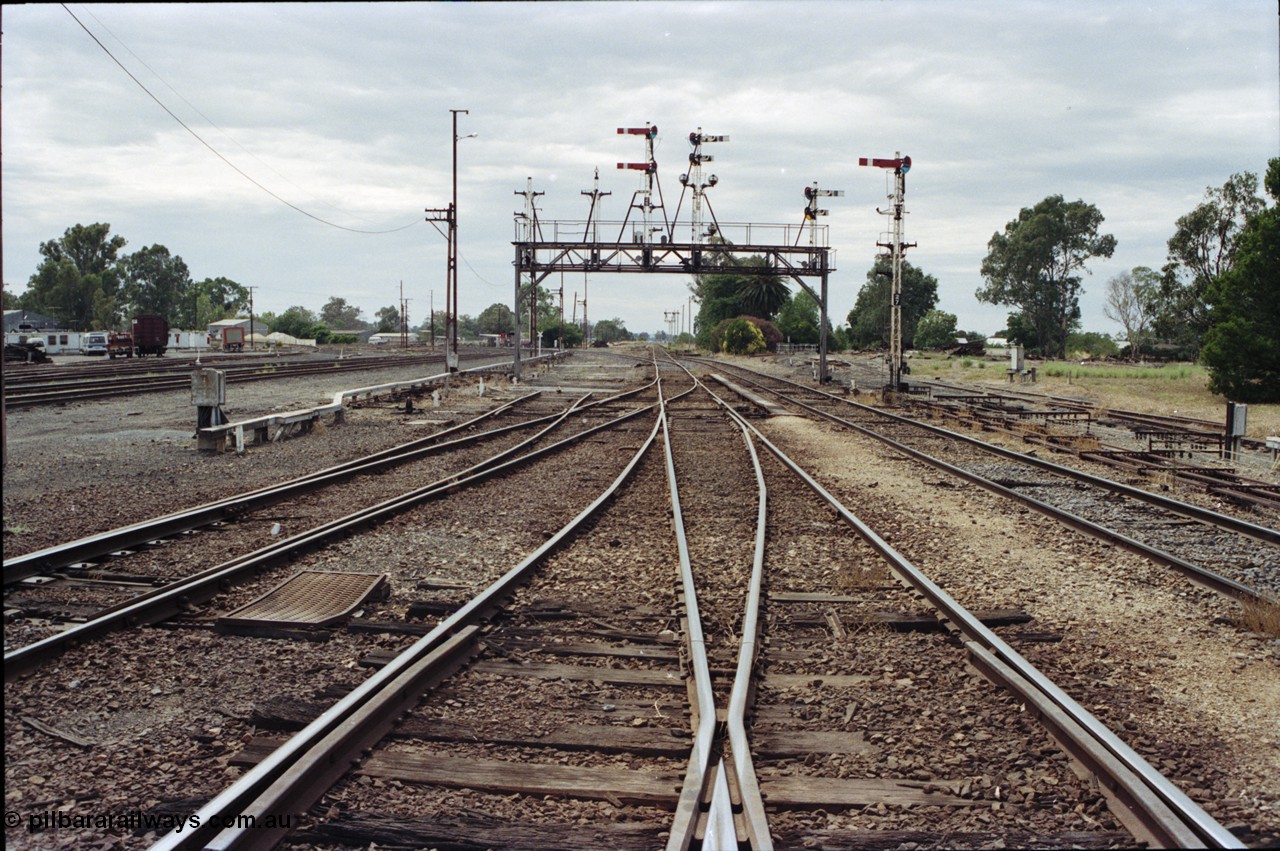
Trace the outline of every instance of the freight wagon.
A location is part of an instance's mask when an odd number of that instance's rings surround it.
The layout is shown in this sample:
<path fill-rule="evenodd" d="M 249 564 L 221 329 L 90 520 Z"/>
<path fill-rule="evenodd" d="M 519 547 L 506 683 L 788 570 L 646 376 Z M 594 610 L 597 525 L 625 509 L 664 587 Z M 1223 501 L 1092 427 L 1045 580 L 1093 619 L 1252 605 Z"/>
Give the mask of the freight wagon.
<path fill-rule="evenodd" d="M 224 352 L 240 352 L 244 350 L 245 334 L 245 328 L 237 326 L 222 327 L 221 347 Z"/>
<path fill-rule="evenodd" d="M 140 357 L 152 354 L 163 357 L 168 344 L 169 326 L 167 320 L 162 316 L 154 314 L 144 314 L 133 318 L 131 333 L 134 351 Z"/>

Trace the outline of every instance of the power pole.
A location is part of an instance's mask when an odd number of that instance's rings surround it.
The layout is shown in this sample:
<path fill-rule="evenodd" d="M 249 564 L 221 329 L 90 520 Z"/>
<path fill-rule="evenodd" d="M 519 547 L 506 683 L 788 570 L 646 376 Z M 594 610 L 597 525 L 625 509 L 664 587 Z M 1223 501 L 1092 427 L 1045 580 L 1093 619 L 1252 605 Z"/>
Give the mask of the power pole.
<path fill-rule="evenodd" d="M 457 117 L 459 113 L 469 114 L 469 110 L 451 109 L 452 117 L 452 200 L 447 208 L 427 208 L 427 222 L 445 222 L 447 231 L 446 236 L 448 249 L 446 275 L 445 340 L 447 370 L 451 372 L 457 371 L 459 362 L 458 347 L 458 326 L 457 257 L 458 236 L 457 193 L 457 142 L 461 139 L 476 136 L 469 133 L 467 137 L 459 137 L 457 130 Z"/>
<path fill-rule="evenodd" d="M 402 350 L 408 346 L 408 330 L 407 301 L 404 296 L 403 282 L 401 279 L 400 286 L 399 313 L 401 346 Z"/>
<path fill-rule="evenodd" d="M 887 196 L 893 205 L 889 210 L 876 209 L 879 214 L 892 217 L 892 228 L 888 242 L 878 242 L 877 246 L 889 249 L 892 260 L 892 282 L 890 312 L 889 390 L 895 392 L 907 389 L 900 376 L 907 371 L 902 349 L 902 321 L 901 312 L 902 290 L 902 265 L 906 249 L 917 246 L 904 242 L 905 190 L 905 176 L 912 166 L 911 158 L 896 152 L 894 159 L 877 159 L 859 158 L 859 165 L 893 170 L 895 190 Z"/>
<path fill-rule="evenodd" d="M 249 311 L 250 315 L 249 338 L 250 350 L 254 349 L 256 345 L 253 337 L 255 330 L 254 307 L 254 293 L 256 286 L 247 287 L 249 294 Z"/>
<path fill-rule="evenodd" d="M 458 240 L 457 145 L 459 138 L 457 128 L 458 113 L 469 114 L 468 110 L 451 109 L 453 121 L 452 138 L 452 168 L 451 237 L 449 241 L 449 269 L 448 284 L 450 289 L 447 298 L 446 341 L 446 363 L 449 371 L 457 371 L 459 365 L 458 342 L 458 274 L 457 270 Z"/>
<path fill-rule="evenodd" d="M 435 337 L 435 324 L 434 301 L 434 290 L 429 290 L 430 330 L 430 344 L 433 352 L 436 344 Z"/>

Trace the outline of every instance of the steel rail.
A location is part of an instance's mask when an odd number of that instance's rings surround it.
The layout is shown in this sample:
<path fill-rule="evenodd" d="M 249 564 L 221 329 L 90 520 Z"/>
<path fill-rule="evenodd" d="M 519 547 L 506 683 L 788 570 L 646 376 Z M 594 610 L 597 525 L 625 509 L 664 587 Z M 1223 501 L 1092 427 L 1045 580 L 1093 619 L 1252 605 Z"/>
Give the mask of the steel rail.
<path fill-rule="evenodd" d="M 684 371 L 724 409 L 739 428 L 752 464 L 757 486 L 757 515 L 752 567 L 744 611 L 738 658 L 725 716 L 726 732 L 733 760 L 734 780 L 739 791 L 746 842 L 755 851 L 771 851 L 774 847 L 763 800 L 751 755 L 750 742 L 745 726 L 746 711 L 755 691 L 754 672 L 757 661 L 761 628 L 760 614 L 767 529 L 768 493 L 759 457 L 744 420 L 732 407 L 676 360 L 672 363 Z M 737 847 L 727 771 L 722 757 L 716 772 L 714 789 L 707 817 L 709 836 L 712 824 L 720 824 L 719 835 L 727 839 L 733 829 L 734 840 L 705 846 L 713 849 Z"/>
<path fill-rule="evenodd" d="M 283 558 L 315 550 L 336 538 L 414 507 L 428 500 L 444 496 L 560 450 L 595 433 L 621 424 L 655 407 L 650 405 L 631 411 L 542 448 L 499 464 L 487 459 L 460 473 L 455 473 L 430 484 L 313 528 L 132 599 L 107 613 L 4 655 L 4 672 L 7 677 L 22 673 L 76 645 L 122 627 L 156 622 L 172 616 L 194 603 L 208 599 L 247 573 L 261 570 Z M 523 442 L 522 446 L 538 439 L 539 434 Z M 520 447 L 516 447 L 499 454 L 504 457 Z"/>
<path fill-rule="evenodd" d="M 750 423 L 731 411 L 773 455 L 830 505 L 885 560 L 904 586 L 922 595 L 938 612 L 941 620 L 962 635 L 977 668 L 999 670 L 999 679 L 1011 686 L 1044 714 L 1055 714 L 1049 729 L 1061 733 L 1066 748 L 1105 781 L 1107 794 L 1121 805 L 1112 809 L 1140 841 L 1147 841 L 1158 847 L 1204 847 L 1243 848 L 1243 844 L 1145 760 L 992 631 L 875 532 Z M 1023 691 L 1022 681 L 1031 684 L 1031 690 Z"/>
<path fill-rule="evenodd" d="M 760 608 L 766 545 L 768 492 L 759 457 L 749 431 L 739 422 L 745 444 L 751 457 L 757 484 L 758 502 L 756 533 L 752 570 L 744 612 L 741 641 L 734 680 L 727 707 L 726 722 L 735 775 L 742 805 L 747 842 L 754 851 L 773 851 L 773 844 L 763 800 L 751 755 L 750 743 L 745 724 L 746 712 L 755 690 L 753 676 L 760 646 Z"/>
<path fill-rule="evenodd" d="M 219 521 L 363 474 L 410 462 L 435 453 L 544 423 L 562 416 L 555 413 L 524 422 L 507 425 L 451 441 L 440 442 L 441 438 L 463 431 L 539 396 L 542 390 L 526 395 L 462 423 L 413 441 L 280 483 L 218 500 L 178 512 L 28 553 L 3 561 L 4 586 L 9 586 L 27 577 L 64 568 L 70 565 Z M 652 383 L 584 404 L 580 403 L 592 394 L 580 398 L 576 404 L 579 412 L 635 395 L 651 387 Z"/>
<path fill-rule="evenodd" d="M 587 507 L 526 558 L 279 747 L 194 814 L 199 826 L 165 835 L 152 847 L 157 851 L 197 848 L 214 849 L 272 849 L 287 832 L 287 828 L 248 827 L 246 816 L 253 816 L 253 824 L 265 824 L 269 816 L 294 815 L 305 811 L 394 725 L 401 713 L 420 698 L 422 690 L 451 666 L 461 664 L 457 652 L 465 652 L 470 637 L 462 630 L 471 629 L 488 617 L 537 566 L 617 494 L 653 445 L 663 421 L 659 411 L 649 435 L 614 481 Z M 221 825 L 240 821 L 239 826 L 222 829 Z"/>
<path fill-rule="evenodd" d="M 786 399 L 792 403 L 836 423 L 878 440 L 915 459 L 963 479 L 1008 499 L 1018 502 L 1070 527 L 1179 571 L 1190 579 L 1214 591 L 1238 600 L 1263 601 L 1268 597 L 1265 592 L 1243 584 L 1124 534 L 1032 497 L 911 447 L 885 435 L 794 399 Z M 1012 459 L 1055 471 L 1056 465 L 986 444 L 949 431 L 867 408 L 875 413 L 946 436 L 962 440 Z M 1167 509 L 1157 495 L 1099 478 L 1094 484 L 1123 493 L 1131 490 L 1153 497 L 1147 501 Z M 1216 516 L 1253 527 L 1266 536 L 1250 535 L 1267 543 L 1280 533 L 1223 515 Z M 1096 478 L 1078 471 L 1070 471 L 1063 474 L 1085 481 Z M 758 387 L 781 396 L 775 391 L 756 383 Z M 1185 506 L 1198 511 L 1206 511 L 1193 506 Z M 1235 532 L 1235 527 L 1223 527 Z M 1071 470 L 1062 466 L 1061 471 Z"/>
<path fill-rule="evenodd" d="M 672 515 L 672 525 L 677 545 L 680 581 L 685 612 L 685 637 L 694 681 L 698 722 L 684 780 L 666 846 L 667 851 L 686 851 L 695 840 L 703 794 L 712 778 L 711 763 L 715 754 L 717 714 L 698 602 L 696 586 L 683 519 L 670 436 L 670 414 L 664 401 L 661 407 L 664 455 Z M 709 849 L 737 847 L 732 811 L 723 805 L 729 802 L 726 796 L 708 811 L 703 843 Z"/>

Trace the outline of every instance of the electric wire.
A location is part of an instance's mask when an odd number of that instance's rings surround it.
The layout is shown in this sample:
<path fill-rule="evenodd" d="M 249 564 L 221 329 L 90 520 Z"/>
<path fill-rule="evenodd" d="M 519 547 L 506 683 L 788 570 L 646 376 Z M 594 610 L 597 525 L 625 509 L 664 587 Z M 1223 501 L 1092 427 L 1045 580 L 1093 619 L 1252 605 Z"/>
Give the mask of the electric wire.
<path fill-rule="evenodd" d="M 247 173 L 216 149 L 178 116 L 122 63 L 111 51 L 75 14 L 64 2 L 61 6 L 117 66 L 162 109 L 209 151 L 244 178 L 266 194 L 293 210 L 322 224 L 349 232 L 373 235 L 395 233 L 416 225 L 420 222 L 416 220 L 402 226 L 384 230 L 368 230 L 344 226 L 322 218 L 290 202 L 264 185 Z"/>

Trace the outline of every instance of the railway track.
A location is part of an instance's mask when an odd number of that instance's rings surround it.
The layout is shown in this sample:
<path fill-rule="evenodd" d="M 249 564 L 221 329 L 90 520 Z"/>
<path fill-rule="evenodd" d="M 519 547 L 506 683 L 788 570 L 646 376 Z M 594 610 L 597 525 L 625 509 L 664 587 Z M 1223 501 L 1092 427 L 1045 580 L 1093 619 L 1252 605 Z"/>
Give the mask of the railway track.
<path fill-rule="evenodd" d="M 595 504 L 615 497 L 616 489 L 643 458 L 662 426 L 679 572 L 667 580 L 679 586 L 669 596 L 684 603 L 666 618 L 679 621 L 687 655 L 686 690 L 693 699 L 687 711 L 662 713 L 660 696 L 653 698 L 657 717 L 688 716 L 686 729 L 696 730 L 692 743 L 673 743 L 682 727 L 639 718 L 640 724 L 592 729 L 582 725 L 545 734 L 479 733 L 450 707 L 485 706 L 512 699 L 511 679 L 551 676 L 613 686 L 607 699 L 639 703 L 653 696 L 639 689 L 624 693 L 622 686 L 676 684 L 679 669 L 666 665 L 622 669 L 593 660 L 626 658 L 628 650 L 582 640 L 582 609 L 591 602 L 599 582 L 583 581 L 585 595 L 555 605 L 575 628 L 528 628 L 538 621 L 525 606 L 545 588 L 565 588 L 568 580 L 548 570 L 530 582 L 526 599 L 511 602 L 477 649 L 474 613 L 486 608 L 481 602 L 505 595 L 508 587 L 576 526 L 562 528 L 548 544 L 421 639 L 412 652 L 392 658 L 365 696 L 351 695 L 283 744 L 196 815 L 202 824 L 224 823 L 229 815 L 252 815 L 258 825 L 287 813 L 301 813 L 319 800 L 359 754 L 387 734 L 411 700 L 403 695 L 425 680 L 447 683 L 447 692 L 433 694 L 413 712 L 407 724 L 430 742 L 400 742 L 378 747 L 362 762 L 361 775 L 422 785 L 534 796 L 566 793 L 606 800 L 610 807 L 625 808 L 628 820 L 622 833 L 594 825 L 589 843 L 603 842 L 613 847 L 651 847 L 655 836 L 671 848 L 736 848 L 740 838 L 754 848 L 774 848 L 764 802 L 767 797 L 774 818 L 785 819 L 789 808 L 887 805 L 920 811 L 912 821 L 935 822 L 937 808 L 972 806 L 967 783 L 948 796 L 909 779 L 850 780 L 817 774 L 799 778 L 789 770 L 759 783 L 744 749 L 735 750 L 732 771 L 725 768 L 723 745 L 715 740 L 715 708 L 724 698 L 717 699 L 706 648 L 714 644 L 723 652 L 732 648 L 732 613 L 747 606 L 744 621 L 759 625 L 759 584 L 765 558 L 762 551 L 748 577 L 739 554 L 719 548 L 720 559 L 705 557 L 699 570 L 693 568 L 693 556 L 720 540 L 741 539 L 718 518 L 686 523 L 684 505 L 695 490 L 694 504 L 713 496 L 726 482 L 719 476 L 698 475 L 700 464 L 685 464 L 684 483 L 676 470 L 676 424 L 682 417 L 700 424 L 694 427 L 703 437 L 710 415 L 704 402 L 678 409 L 673 402 L 623 473 Z M 934 586 L 828 495 L 855 533 L 891 562 L 902 583 L 916 594 L 927 596 L 944 621 L 967 639 L 966 652 L 981 659 L 989 674 L 1025 700 L 1038 700 L 1038 711 L 1055 719 L 1051 727 L 1075 756 L 1104 777 L 1115 808 L 1134 836 L 1166 845 L 1238 845 L 1235 839 L 1154 770 L 940 590 Z M 860 686 L 871 677 L 861 673 L 800 672 L 766 671 L 763 687 L 750 682 L 756 636 L 742 635 L 743 659 L 736 670 L 747 682 L 731 682 L 733 693 L 771 692 L 784 705 L 812 706 L 835 689 Z M 759 747 L 758 763 L 803 756 L 815 765 L 824 741 L 846 756 L 860 738 L 838 729 L 825 737 L 819 731 L 791 729 L 773 737 L 783 744 Z M 266 847 L 288 831 L 234 828 L 183 837 L 172 833 L 156 847 Z M 566 824 L 546 821 L 547 813 L 535 806 L 527 814 L 503 816 L 502 844 L 548 845 L 565 836 Z M 784 667 L 812 665 L 815 652 L 832 651 L 825 635 L 816 648 L 792 635 L 788 646 L 770 649 Z M 457 841 L 457 825 L 420 817 L 413 827 L 412 844 Z M 645 548 L 649 570 L 634 569 L 632 596 L 653 596 L 654 572 L 661 576 L 661 549 Z M 580 746 L 594 738 L 595 759 L 576 757 L 567 773 L 544 756 L 548 747 Z M 608 629 L 645 636 L 643 618 L 633 611 L 615 609 Z M 605 542 L 585 535 L 563 554 L 564 560 L 589 559 Z M 350 842 L 355 838 L 350 822 L 329 833 L 322 822 L 309 828 L 309 837 Z M 914 835 L 932 846 L 958 834 L 952 826 L 934 832 L 917 830 Z M 516 667 L 508 661 L 468 663 L 474 655 L 487 655 L 491 647 L 503 654 L 519 654 Z M 330 800 L 368 799 L 348 779 Z M 666 821 L 651 808 L 675 809 L 668 830 L 654 833 L 645 823 Z M 415 677 L 397 678 L 395 669 L 405 670 L 418 657 L 424 670 Z M 410 795 L 417 813 L 440 808 L 427 794 L 423 802 Z M 687 748 L 690 762 L 683 777 L 672 769 Z M 1103 831 L 1090 838 L 1106 845 L 1124 834 Z M 618 750 L 632 754 L 624 770 L 608 755 Z M 661 646 L 632 650 L 647 659 L 663 655 Z M 916 663 L 937 657 L 937 646 L 922 649 Z M 365 819 L 360 826 L 385 829 L 386 819 Z M 639 744 L 620 734 L 646 727 Z M 715 435 L 713 452 L 724 452 L 724 435 Z M 762 526 L 754 537 L 759 551 L 768 533 Z M 741 815 L 735 816 L 731 802 L 735 796 L 743 803 Z M 724 415 L 720 425 L 747 431 Z M 560 662 L 542 662 L 534 653 L 550 654 Z M 794 463 L 764 441 L 796 473 Z M 636 765 L 635 753 L 647 753 L 642 768 Z M 429 646 L 440 648 L 432 657 L 420 657 Z M 936 661 L 940 673 L 957 664 Z M 1078 843 L 1083 831 L 1063 831 Z M 546 681 L 535 690 L 540 697 L 549 689 Z M 762 495 L 758 519 L 767 518 Z M 727 571 L 714 566 L 717 561 L 732 563 Z M 567 658 L 578 662 L 578 671 L 563 662 Z M 1010 704 L 1005 712 L 1015 718 L 1018 710 Z M 762 485 L 764 478 L 757 465 L 754 475 Z M 1007 827 L 997 827 L 999 835 L 1011 835 Z M 616 712 L 616 702 L 599 707 Z M 482 827 L 468 823 L 462 833 Z M 496 749 L 507 758 L 491 759 Z M 703 627 L 718 622 L 720 630 Z M 679 658 L 668 652 L 667 663 Z M 518 643 L 526 635 L 533 643 Z"/>
<path fill-rule="evenodd" d="M 48 404 L 59 404 L 147 393 L 190 390 L 191 370 L 203 367 L 221 369 L 228 384 L 312 376 L 331 376 L 337 373 L 444 363 L 443 355 L 436 354 L 306 359 L 271 358 L 247 360 L 239 357 L 204 359 L 198 364 L 192 359 L 177 361 L 154 361 L 125 366 L 110 365 L 43 367 L 39 373 L 30 373 L 24 370 L 6 370 L 4 391 L 6 407 L 14 410 Z M 482 351 L 463 353 L 463 358 L 474 362 L 494 356 Z"/>
<path fill-rule="evenodd" d="M 464 423 L 424 438 L 282 483 L 4 561 L 6 596 L 6 672 L 15 673 L 48 660 L 68 647 L 124 625 L 152 622 L 169 617 L 225 588 L 227 584 L 385 519 L 544 452 L 550 434 L 568 444 L 634 415 L 641 408 L 626 401 L 645 390 L 646 386 L 592 401 L 586 395 L 546 413 L 522 416 L 515 422 L 457 437 L 492 416 L 510 415 L 541 394 L 529 394 Z M 7 637 L 29 616 L 43 620 L 68 610 L 76 615 L 66 627 L 27 645 Z M 397 495 L 356 511 L 341 485 L 369 476 L 380 476 L 383 487 Z M 190 533 L 213 526 L 224 532 L 229 523 L 253 528 L 241 538 L 242 552 L 224 561 L 225 543 Z M 311 503 L 312 511 L 292 509 L 290 526 L 299 530 L 282 538 L 278 512 L 263 516 L 263 510 L 291 501 Z"/>
<path fill-rule="evenodd" d="M 393 591 L 315 641 L 210 630 L 214 621 L 287 574 L 280 568 L 253 587 L 233 589 L 147 633 L 152 658 L 208 657 L 211 664 L 168 680 L 148 675 L 141 696 L 121 692 L 122 710 L 158 719 L 164 704 L 205 700 L 258 672 L 251 715 L 232 709 L 193 739 L 152 730 L 149 743 L 165 764 L 117 771 L 136 799 L 165 787 L 171 801 L 150 811 L 184 823 L 155 847 L 269 847 L 285 836 L 315 846 L 388 844 L 427 847 L 787 847 L 815 838 L 830 847 L 981 846 L 997 841 L 1106 847 L 1134 842 L 1240 847 L 1236 839 L 1082 709 L 1104 695 L 1064 695 L 982 620 L 1000 621 L 993 613 L 970 614 L 770 440 L 679 371 L 664 365 L 660 404 L 529 464 L 518 464 L 378 526 L 392 541 L 379 548 L 359 536 L 317 551 L 289 570 L 354 561 L 366 567 L 402 551 L 412 529 L 429 527 L 439 548 L 472 508 L 491 516 L 487 534 L 458 542 L 444 558 L 393 571 Z M 6 688 L 7 710 L 15 713 L 72 676 L 79 684 L 63 700 L 89 699 L 101 660 L 139 652 L 135 631 L 122 631 L 62 656 L 56 678 L 28 678 L 19 697 Z M 81 777 L 94 756 L 62 742 L 6 771 L 11 783 L 47 764 Z M 63 711 L 61 723 L 72 726 L 95 710 L 80 705 Z M 966 672 L 966 665 L 987 671 L 1012 697 Z M 222 765 L 227 759 L 244 773 L 224 789 Z M 1049 718 L 1054 746 L 1031 718 Z M 256 735 L 262 729 L 298 732 L 284 739 Z"/>
<path fill-rule="evenodd" d="M 724 370 L 737 376 L 749 394 L 758 393 L 780 400 L 783 404 L 878 439 L 915 458 L 1095 536 L 1169 566 L 1212 589 L 1243 600 L 1259 600 L 1280 594 L 1280 531 L 1276 527 L 1175 500 L 1163 495 L 1004 448 L 795 383 L 735 367 Z"/>

